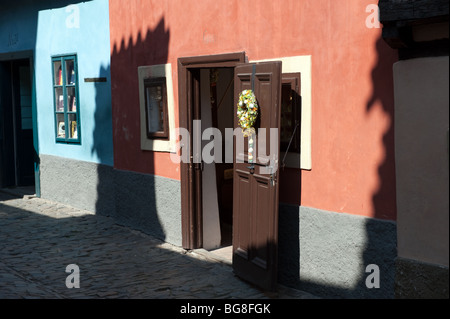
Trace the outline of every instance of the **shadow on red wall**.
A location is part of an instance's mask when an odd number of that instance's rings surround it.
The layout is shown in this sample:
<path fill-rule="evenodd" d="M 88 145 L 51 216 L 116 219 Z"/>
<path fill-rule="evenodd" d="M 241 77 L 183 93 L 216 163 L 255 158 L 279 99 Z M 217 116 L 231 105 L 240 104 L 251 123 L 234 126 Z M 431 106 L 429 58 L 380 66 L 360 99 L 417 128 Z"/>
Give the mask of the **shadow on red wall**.
<path fill-rule="evenodd" d="M 378 168 L 379 186 L 372 196 L 372 202 L 374 213 L 373 218 L 365 218 L 365 237 L 364 248 L 359 265 L 361 272 L 359 281 L 350 289 L 315 283 L 315 278 L 304 279 L 300 275 L 301 265 L 300 261 L 302 241 L 307 247 L 313 244 L 303 241 L 308 240 L 309 234 L 301 234 L 299 229 L 308 232 L 308 226 L 302 227 L 298 209 L 302 202 L 298 195 L 292 196 L 301 192 L 301 171 L 297 169 L 285 169 L 280 175 L 280 202 L 286 203 L 279 218 L 280 227 L 279 232 L 280 253 L 279 264 L 279 276 L 283 284 L 301 289 L 326 298 L 355 298 L 359 299 L 394 298 L 395 268 L 395 259 L 397 255 L 396 224 L 396 195 L 394 129 L 394 93 L 392 67 L 397 60 L 397 54 L 380 38 L 376 41 L 375 48 L 378 58 L 376 63 L 371 72 L 372 82 L 372 93 L 366 104 L 362 106 L 368 114 L 375 107 L 381 106 L 383 111 L 390 120 L 390 124 L 382 136 L 383 147 L 385 156 Z M 370 273 L 365 268 L 370 265 L 377 265 L 379 269 L 381 289 L 369 289 L 365 283 Z M 321 242 L 316 245 L 333 245 L 334 243 Z M 336 229 L 337 234 L 343 230 Z M 295 202 L 297 197 L 300 202 Z M 358 237 L 358 241 L 364 240 Z M 285 192 L 284 198 L 281 194 Z"/>
<path fill-rule="evenodd" d="M 141 151 L 140 144 L 140 119 L 138 73 L 138 67 L 150 65 L 163 64 L 167 62 L 170 31 L 166 30 L 164 18 L 162 18 L 153 30 L 148 30 L 144 36 L 139 32 L 136 41 L 130 37 L 128 40 L 122 39 L 120 45 L 114 44 L 111 59 L 111 78 L 113 129 L 114 148 L 115 146 L 114 159 L 114 168 L 137 171 L 144 173 L 154 173 L 154 153 L 146 151 Z"/>
<path fill-rule="evenodd" d="M 155 185 L 154 166 L 154 152 L 141 150 L 140 110 L 138 72 L 138 67 L 166 63 L 170 33 L 165 27 L 164 17 L 153 30 L 149 30 L 143 35 L 139 32 L 136 40 L 131 37 L 114 44 L 111 56 L 111 67 L 99 70 L 100 75 L 105 74 L 110 74 L 111 88 L 112 133 L 105 131 L 101 124 L 106 120 L 103 112 L 99 107 L 104 97 L 102 83 L 96 83 L 96 102 L 94 138 L 93 152 L 97 152 L 101 158 L 104 134 L 112 134 L 114 148 L 114 169 L 100 166 L 98 170 L 98 197 L 96 205 L 97 211 L 105 215 L 113 216 L 118 223 L 149 233 L 162 240 L 167 238 L 158 216 L 162 208 L 157 205 L 157 189 Z"/>

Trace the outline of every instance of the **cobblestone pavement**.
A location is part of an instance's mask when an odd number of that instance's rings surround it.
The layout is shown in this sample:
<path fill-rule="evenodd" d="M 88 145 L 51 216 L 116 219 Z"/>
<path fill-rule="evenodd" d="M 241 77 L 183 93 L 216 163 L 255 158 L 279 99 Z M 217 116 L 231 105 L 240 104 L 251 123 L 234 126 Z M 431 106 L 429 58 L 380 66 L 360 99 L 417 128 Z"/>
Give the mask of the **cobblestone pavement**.
<path fill-rule="evenodd" d="M 230 265 L 220 262 L 206 251 L 188 251 L 161 241 L 150 236 L 118 225 L 110 218 L 32 196 L 15 197 L 0 190 L 0 299 L 20 299 L 24 298 L 45 299 L 186 299 L 315 299 L 316 297 L 307 293 L 281 286 L 276 293 L 266 293 L 246 283 L 235 276 Z M 66 288 L 66 278 L 72 274 L 65 268 L 72 263 L 79 267 L 79 276 L 80 288 Z"/>

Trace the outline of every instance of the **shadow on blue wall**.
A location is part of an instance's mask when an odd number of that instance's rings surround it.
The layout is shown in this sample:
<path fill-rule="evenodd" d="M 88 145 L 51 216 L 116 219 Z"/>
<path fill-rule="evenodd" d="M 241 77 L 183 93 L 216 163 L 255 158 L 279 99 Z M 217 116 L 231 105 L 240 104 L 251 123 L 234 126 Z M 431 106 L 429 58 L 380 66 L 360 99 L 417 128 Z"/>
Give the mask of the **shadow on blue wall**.
<path fill-rule="evenodd" d="M 7 52 L 12 52 L 36 49 L 38 20 L 39 11 L 62 8 L 80 3 L 89 2 L 93 0 L 42 0 L 38 1 L 32 0 L 17 0 L 15 1 L 0 1 L 0 34 L 2 34 L 2 40 L 0 44 L 0 53 Z"/>

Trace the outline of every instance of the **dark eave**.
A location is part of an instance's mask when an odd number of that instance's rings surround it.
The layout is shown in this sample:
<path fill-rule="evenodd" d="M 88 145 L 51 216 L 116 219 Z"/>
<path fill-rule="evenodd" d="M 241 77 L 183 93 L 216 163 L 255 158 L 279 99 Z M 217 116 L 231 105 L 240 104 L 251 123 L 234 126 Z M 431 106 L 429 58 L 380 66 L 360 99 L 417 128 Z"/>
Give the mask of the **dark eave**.
<path fill-rule="evenodd" d="M 399 50 L 399 57 L 402 59 L 425 56 L 448 55 L 449 49 L 449 43 L 448 34 L 429 41 L 420 41 L 416 39 L 414 35 L 418 28 L 423 29 L 428 27 L 429 32 L 433 32 L 433 28 L 440 29 L 442 34 L 442 27 L 448 25 L 450 0 L 379 0 L 379 17 L 380 21 L 383 25 L 382 35 L 385 41 L 393 48 Z"/>
<path fill-rule="evenodd" d="M 419 23 L 424 23 L 424 22 L 448 18 L 450 4 L 449 0 L 379 0 L 380 20 L 383 24 L 392 22 Z"/>

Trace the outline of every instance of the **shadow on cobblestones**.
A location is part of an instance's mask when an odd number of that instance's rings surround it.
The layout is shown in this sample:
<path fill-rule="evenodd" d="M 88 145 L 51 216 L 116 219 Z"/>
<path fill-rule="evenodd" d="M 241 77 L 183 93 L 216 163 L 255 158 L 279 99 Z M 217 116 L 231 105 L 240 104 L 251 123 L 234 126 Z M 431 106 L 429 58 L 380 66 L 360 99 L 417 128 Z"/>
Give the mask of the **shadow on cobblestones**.
<path fill-rule="evenodd" d="M 211 260 L 204 255 L 186 251 L 139 232 L 118 225 L 109 217 L 96 215 L 54 202 L 29 197 L 19 198 L 0 192 L 0 298 L 7 299 L 27 298 L 50 299 L 69 298 L 94 299 L 111 298 L 136 299 L 143 298 L 150 299 L 218 298 L 222 299 L 261 298 L 312 298 L 309 294 L 269 295 L 251 286 L 235 277 L 230 266 Z M 67 289 L 66 278 L 71 274 L 65 272 L 68 264 L 76 264 L 80 270 L 80 288 Z"/>

